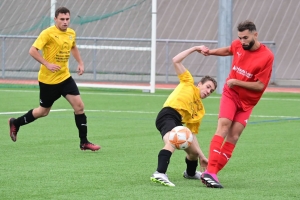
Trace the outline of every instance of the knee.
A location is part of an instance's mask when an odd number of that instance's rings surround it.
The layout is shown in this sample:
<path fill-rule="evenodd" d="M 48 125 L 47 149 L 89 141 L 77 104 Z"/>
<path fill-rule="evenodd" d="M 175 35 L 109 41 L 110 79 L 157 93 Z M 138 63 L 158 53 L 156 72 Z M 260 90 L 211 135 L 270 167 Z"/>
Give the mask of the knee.
<path fill-rule="evenodd" d="M 48 116 L 49 112 L 48 110 L 47 112 L 43 112 L 41 115 L 41 117 L 45 117 Z"/>
<path fill-rule="evenodd" d="M 217 129 L 216 134 L 221 136 L 225 138 L 228 134 L 230 129 L 230 127 L 228 126 L 219 126 Z"/>
<path fill-rule="evenodd" d="M 198 160 L 198 159 L 200 155 L 196 152 L 189 152 L 187 155 L 187 159 L 191 161 Z"/>
<path fill-rule="evenodd" d="M 78 103 L 75 107 L 74 105 L 74 110 L 76 114 L 80 114 L 84 112 L 84 104 L 85 103 L 82 102 Z"/>
<path fill-rule="evenodd" d="M 236 144 L 239 139 L 240 135 L 236 134 L 229 134 L 226 139 L 226 141 L 227 141 L 233 144 Z"/>
<path fill-rule="evenodd" d="M 35 118 L 39 118 L 44 117 L 48 115 L 50 111 L 50 109 L 47 109 L 41 108 L 40 107 L 33 110 L 33 115 Z"/>

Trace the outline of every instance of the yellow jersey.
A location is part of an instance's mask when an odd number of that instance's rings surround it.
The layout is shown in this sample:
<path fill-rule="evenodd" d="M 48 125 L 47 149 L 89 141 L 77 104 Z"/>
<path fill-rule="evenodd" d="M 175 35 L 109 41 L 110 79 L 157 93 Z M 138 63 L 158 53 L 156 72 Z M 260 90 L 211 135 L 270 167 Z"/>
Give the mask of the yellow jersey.
<path fill-rule="evenodd" d="M 40 50 L 42 50 L 43 54 L 43 58 L 50 63 L 55 64 L 61 67 L 59 71 L 53 73 L 49 70 L 43 65 L 41 65 L 38 75 L 38 80 L 43 83 L 48 84 L 57 84 L 65 80 L 71 76 L 70 71 L 69 73 L 68 63 L 72 47 L 76 45 L 75 38 L 76 38 L 76 34 L 74 30 L 69 28 L 64 32 L 59 30 L 56 26 L 52 26 L 44 30 L 43 30 L 35 41 L 32 46 Z"/>
<path fill-rule="evenodd" d="M 202 119 L 205 113 L 204 106 L 200 97 L 200 92 L 199 88 L 194 85 L 194 80 L 192 76 L 188 70 L 182 74 L 178 76 L 180 83 L 169 96 L 162 107 L 170 107 L 176 110 L 182 117 L 182 123 L 186 125 L 193 133 L 197 134 Z"/>

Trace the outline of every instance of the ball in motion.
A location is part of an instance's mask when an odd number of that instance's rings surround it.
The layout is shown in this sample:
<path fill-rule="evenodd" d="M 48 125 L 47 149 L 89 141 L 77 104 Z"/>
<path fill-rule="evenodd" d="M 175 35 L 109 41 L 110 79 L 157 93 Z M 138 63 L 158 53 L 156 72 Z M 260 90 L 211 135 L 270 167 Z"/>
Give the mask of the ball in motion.
<path fill-rule="evenodd" d="M 171 130 L 169 136 L 169 140 L 171 145 L 175 148 L 180 150 L 187 149 L 191 144 L 193 140 L 193 135 L 191 131 L 186 127 L 182 126 L 177 126 Z"/>

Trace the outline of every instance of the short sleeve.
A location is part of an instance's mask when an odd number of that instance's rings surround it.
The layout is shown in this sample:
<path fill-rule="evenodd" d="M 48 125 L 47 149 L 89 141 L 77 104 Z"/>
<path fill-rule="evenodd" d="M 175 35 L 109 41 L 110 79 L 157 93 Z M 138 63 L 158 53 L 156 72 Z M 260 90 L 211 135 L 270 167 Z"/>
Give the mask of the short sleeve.
<path fill-rule="evenodd" d="M 187 69 L 185 72 L 179 75 L 178 76 L 179 79 L 181 83 L 190 83 L 194 84 L 194 80 L 191 74 Z"/>
<path fill-rule="evenodd" d="M 40 50 L 43 49 L 43 48 L 47 43 L 49 39 L 49 36 L 45 30 L 44 31 L 43 30 L 35 41 L 32 46 L 33 46 Z"/>

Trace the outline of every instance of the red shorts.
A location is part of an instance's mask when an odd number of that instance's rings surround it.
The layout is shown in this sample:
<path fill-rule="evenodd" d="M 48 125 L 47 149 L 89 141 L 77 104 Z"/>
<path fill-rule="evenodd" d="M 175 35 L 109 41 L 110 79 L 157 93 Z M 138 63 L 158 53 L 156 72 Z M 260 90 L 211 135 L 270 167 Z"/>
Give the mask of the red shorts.
<path fill-rule="evenodd" d="M 242 107 L 238 94 L 233 90 L 227 87 L 229 86 L 225 85 L 223 91 L 222 96 L 220 101 L 220 105 L 219 118 L 226 118 L 232 121 L 238 122 L 245 126 L 246 126 L 247 122 L 250 117 L 253 108 L 250 109 L 246 111 L 243 110 Z"/>

